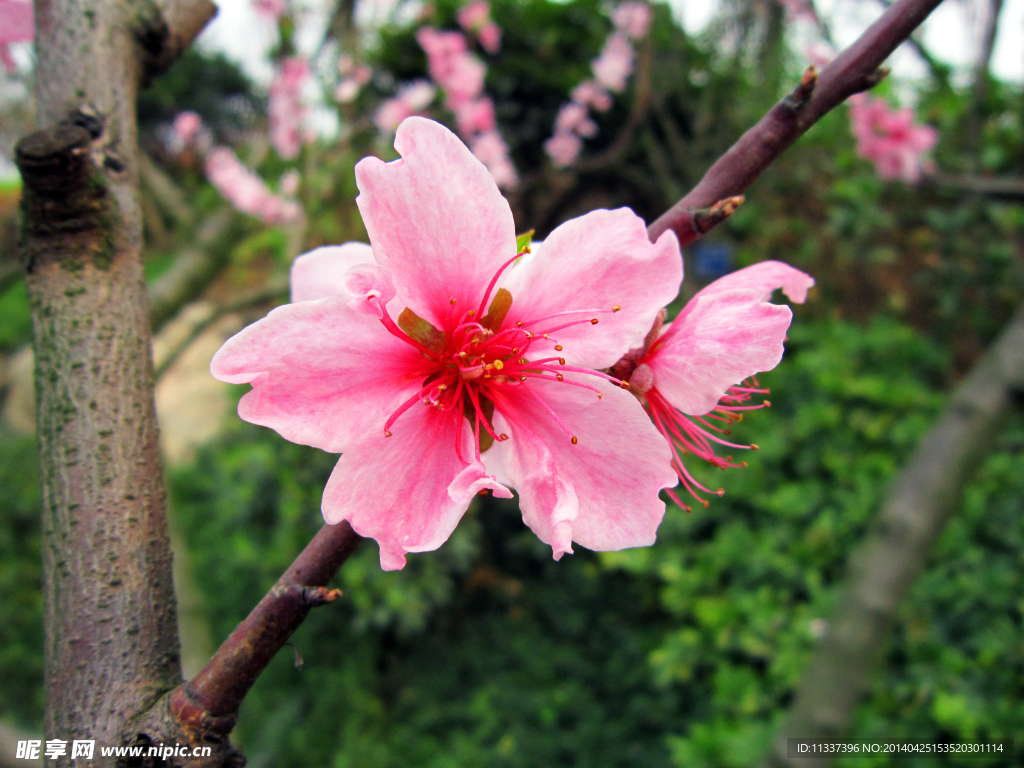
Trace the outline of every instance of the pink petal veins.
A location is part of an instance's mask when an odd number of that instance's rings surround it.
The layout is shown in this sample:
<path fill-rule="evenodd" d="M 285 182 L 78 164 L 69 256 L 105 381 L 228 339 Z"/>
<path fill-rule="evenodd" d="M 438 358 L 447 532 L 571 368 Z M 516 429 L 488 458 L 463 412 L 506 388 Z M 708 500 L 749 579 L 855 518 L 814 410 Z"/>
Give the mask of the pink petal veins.
<path fill-rule="evenodd" d="M 653 372 L 654 386 L 671 405 L 688 414 L 703 414 L 712 410 L 729 387 L 758 372 L 773 369 L 782 358 L 784 339 L 793 314 L 788 307 L 764 302 L 757 290 L 734 290 L 696 296 L 685 308 L 686 314 L 670 325 L 643 360 Z"/>
<path fill-rule="evenodd" d="M 382 425 L 392 411 L 421 388 L 425 374 L 421 353 L 388 333 L 376 318 L 355 312 L 346 305 L 347 295 L 281 306 L 229 339 L 213 358 L 210 371 L 219 380 L 235 384 L 250 383 L 254 387 L 239 402 L 239 416 L 249 422 L 273 428 L 286 439 L 332 452 L 344 451 L 349 443 L 369 431 L 382 435 Z"/>
<path fill-rule="evenodd" d="M 445 412 L 432 407 L 412 408 L 402 419 L 402 428 L 386 439 L 382 430 L 372 430 L 348 446 L 328 481 L 323 498 L 323 515 L 330 525 L 347 519 L 358 534 L 378 540 L 382 568 L 389 571 L 405 566 L 405 553 L 435 550 L 449 537 L 469 505 L 465 492 L 482 478 L 465 482 L 475 471 L 472 465 L 466 469 L 454 449 L 442 447 L 454 446 L 463 417 L 461 413 Z M 462 452 L 472 454 L 469 431 L 462 430 Z"/>
<path fill-rule="evenodd" d="M 545 543 L 554 544 L 554 555 L 567 551 L 563 523 L 571 527 L 571 540 L 591 549 L 602 551 L 652 544 L 665 510 L 657 491 L 677 483 L 671 467 L 669 447 L 630 394 L 604 380 L 588 379 L 603 394 L 600 400 L 585 389 L 544 381 L 529 384 L 546 404 L 561 416 L 578 441 L 575 445 L 564 438 L 565 433 L 538 400 L 510 388 L 496 401 L 495 428 L 511 438 L 496 444 L 484 456 L 485 465 L 497 477 L 506 478 L 518 489 L 524 521 Z"/>
<path fill-rule="evenodd" d="M 338 246 L 324 246 L 297 257 L 292 264 L 290 278 L 292 302 L 311 301 L 334 295 L 341 295 L 347 293 L 345 282 L 347 274 L 351 268 L 358 264 L 374 264 L 371 246 L 363 243 L 351 242 Z"/>
<path fill-rule="evenodd" d="M 356 199 L 369 235 L 376 262 L 389 270 L 397 285 L 407 291 L 409 305 L 422 317 L 436 326 L 443 325 L 453 299 L 467 308 L 480 300 L 480 291 L 503 261 L 516 253 L 514 225 L 510 208 L 485 167 L 472 155 L 463 142 L 439 123 L 412 116 L 399 127 L 394 145 L 403 159 L 387 164 L 374 157 L 365 158 L 355 168 L 360 195 Z"/>
<path fill-rule="evenodd" d="M 384 315 L 384 307 L 396 296 L 396 290 L 391 277 L 383 267 L 372 264 L 359 264 L 352 267 L 345 276 L 345 288 L 352 297 L 348 303 L 349 307 L 359 312 L 381 319 Z"/>
<path fill-rule="evenodd" d="M 558 354 L 574 365 L 598 369 L 613 365 L 624 353 L 640 344 L 660 310 L 677 295 L 682 276 L 682 261 L 677 239 L 671 231 L 662 235 L 655 244 L 650 243 L 643 220 L 627 208 L 612 210 L 597 210 L 565 223 L 555 229 L 535 251 L 512 268 L 503 284 L 514 296 L 508 322 L 521 322 L 536 335 L 572 322 L 569 326 L 550 333 L 548 341 L 536 343 L 547 350 L 559 345 L 565 349 Z M 557 314 L 548 321 L 538 320 Z"/>

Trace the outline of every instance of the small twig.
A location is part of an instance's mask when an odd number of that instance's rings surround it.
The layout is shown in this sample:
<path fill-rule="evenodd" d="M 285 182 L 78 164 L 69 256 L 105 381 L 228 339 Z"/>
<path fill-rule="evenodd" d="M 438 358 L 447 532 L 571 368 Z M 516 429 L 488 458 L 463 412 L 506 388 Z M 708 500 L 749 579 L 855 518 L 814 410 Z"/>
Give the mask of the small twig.
<path fill-rule="evenodd" d="M 340 591 L 323 588 L 363 540 L 345 521 L 335 525 L 325 525 L 297 558 L 269 592 L 221 646 L 204 668 L 192 680 L 173 690 L 170 700 L 171 712 L 185 730 L 196 728 L 227 734 L 233 727 L 239 705 L 257 678 L 314 606 L 330 602 L 340 596 Z"/>
<path fill-rule="evenodd" d="M 227 315 L 261 305 L 287 295 L 288 287 L 286 280 L 274 280 L 270 284 L 256 292 L 240 297 L 234 301 L 217 307 L 207 316 L 194 325 L 187 336 L 166 355 L 156 367 L 154 376 L 157 383 L 165 375 L 196 340 L 211 326 Z"/>
<path fill-rule="evenodd" d="M 158 329 L 169 320 L 186 304 L 196 299 L 208 286 L 227 263 L 227 256 L 216 252 L 215 244 L 227 231 L 234 215 L 230 209 L 224 209 L 204 220 L 200 226 L 195 239 L 195 244 L 179 254 L 170 270 L 155 280 L 149 288 L 150 318 L 154 330 Z"/>
<path fill-rule="evenodd" d="M 811 758 L 788 760 L 786 738 L 840 738 L 846 733 L 858 704 L 869 685 L 871 669 L 886 641 L 898 607 L 924 567 L 931 548 L 955 510 L 973 470 L 996 445 L 994 439 L 1024 387 L 1024 308 L 1021 309 L 967 378 L 957 387 L 938 422 L 924 437 L 909 462 L 889 490 L 876 522 L 865 540 L 850 557 L 845 586 L 827 632 L 804 673 L 785 727 L 781 730 L 767 764 L 772 768 L 823 768 L 829 761 Z"/>
<path fill-rule="evenodd" d="M 892 51 L 922 22 L 941 0 L 898 0 L 855 43 L 845 50 L 819 74 L 807 95 L 807 73 L 794 93 L 781 100 L 753 127 L 746 132 L 708 171 L 696 187 L 647 229 L 652 241 L 669 229 L 675 231 L 684 247 L 696 239 L 691 210 L 707 207 L 720 200 L 741 194 L 793 142 L 824 115 L 851 95 L 866 90 L 878 82 L 880 74 L 879 68 Z"/>

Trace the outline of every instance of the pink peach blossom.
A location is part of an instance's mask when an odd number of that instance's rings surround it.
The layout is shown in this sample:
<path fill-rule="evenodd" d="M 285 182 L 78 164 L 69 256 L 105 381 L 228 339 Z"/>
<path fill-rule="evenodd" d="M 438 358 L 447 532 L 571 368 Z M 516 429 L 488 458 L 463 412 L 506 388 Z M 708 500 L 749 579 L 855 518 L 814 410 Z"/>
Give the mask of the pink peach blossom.
<path fill-rule="evenodd" d="M 186 146 L 192 143 L 196 138 L 203 127 L 201 118 L 198 114 L 192 111 L 183 111 L 176 116 L 172 124 L 172 130 L 176 139 L 182 146 Z"/>
<path fill-rule="evenodd" d="M 281 224 L 293 222 L 300 218 L 302 212 L 298 203 L 274 195 L 263 181 L 240 162 L 232 150 L 226 147 L 220 146 L 214 148 L 206 158 L 205 172 L 208 179 L 235 208 L 244 213 L 258 217 L 268 224 Z"/>
<path fill-rule="evenodd" d="M 493 129 L 484 133 L 480 134 L 470 141 L 469 145 L 473 155 L 485 165 L 498 187 L 510 189 L 515 187 L 518 182 L 518 177 L 509 155 L 508 146 L 497 130 Z"/>
<path fill-rule="evenodd" d="M 493 55 L 499 52 L 501 47 L 502 30 L 496 23 L 490 22 L 481 28 L 477 35 L 477 37 L 482 47 L 489 53 Z"/>
<path fill-rule="evenodd" d="M 575 102 L 570 102 L 562 106 L 556 118 L 555 133 L 573 132 L 583 137 L 591 137 L 596 133 L 597 127 L 595 123 L 589 119 L 587 107 Z"/>
<path fill-rule="evenodd" d="M 643 38 L 646 34 L 652 19 L 652 10 L 646 3 L 631 0 L 621 4 L 613 10 L 611 15 L 614 26 L 620 32 L 633 39 Z"/>
<path fill-rule="evenodd" d="M 273 428 L 288 440 L 343 454 L 323 492 L 323 514 L 330 525 L 347 519 L 358 533 L 378 541 L 383 569 L 403 568 L 407 553 L 434 550 L 446 540 L 476 494 L 487 489 L 504 498 L 516 487 L 525 523 L 560 557 L 575 543 L 600 551 L 652 544 L 665 508 L 658 491 L 675 482 L 669 449 L 634 397 L 600 371 L 641 341 L 662 306 L 676 293 L 681 277 L 680 251 L 673 233 L 650 243 L 643 221 L 627 209 L 596 211 L 561 225 L 535 251 L 518 253 L 511 210 L 487 171 L 456 136 L 437 123 L 413 116 L 399 126 L 394 145 L 403 159 L 388 164 L 371 156 L 356 165 L 357 201 L 372 245 L 349 244 L 299 257 L 292 270 L 294 303 L 278 308 L 225 343 L 211 363 L 212 375 L 223 381 L 253 385 L 238 406 L 242 419 Z"/>
<path fill-rule="evenodd" d="M 575 161 L 582 149 L 582 139 L 576 134 L 569 132 L 556 132 L 552 137 L 545 141 L 544 147 L 546 152 L 556 167 L 566 167 Z"/>
<path fill-rule="evenodd" d="M 489 3 L 484 0 L 475 0 L 459 10 L 457 14 L 458 23 L 462 28 L 468 32 L 477 32 L 490 21 L 490 8 Z"/>
<path fill-rule="evenodd" d="M 252 5 L 255 11 L 260 15 L 272 21 L 277 21 L 283 14 L 285 10 L 285 0 L 252 0 Z"/>
<path fill-rule="evenodd" d="M 8 44 L 17 42 L 32 41 L 34 36 L 33 6 L 31 2 L 19 0 L 0 0 L 0 61 L 9 72 L 13 72 L 15 68 L 15 63 L 8 50 Z"/>
<path fill-rule="evenodd" d="M 280 68 L 271 87 L 268 107 L 271 143 L 280 156 L 285 159 L 293 159 L 298 156 L 303 137 L 302 126 L 307 111 L 301 100 L 301 92 L 310 75 L 309 63 L 302 57 L 296 56 L 282 60 Z"/>
<path fill-rule="evenodd" d="M 642 347 L 633 351 L 611 371 L 629 379 L 631 391 L 639 397 L 673 452 L 673 467 L 686 490 L 705 505 L 697 491 L 722 495 L 723 489 L 709 490 L 691 476 L 681 458 L 689 453 L 722 468 L 739 466 L 731 456 L 721 457 L 715 454 L 714 444 L 736 449 L 755 448 L 726 441 L 727 429 L 742 411 L 764 407 L 770 403 L 747 405 L 753 395 L 767 394 L 751 376 L 774 368 L 781 360 L 786 332 L 793 316 L 790 308 L 770 303 L 772 291 L 780 287 L 793 302 L 803 303 L 814 280 L 808 275 L 778 261 L 766 261 L 724 276 L 701 290 L 688 302 L 673 323 L 662 328 L 654 327 Z M 667 492 L 682 507 L 689 509 L 674 491 Z"/>
<path fill-rule="evenodd" d="M 409 84 L 402 88 L 397 96 L 384 102 L 375 114 L 374 121 L 379 130 L 383 133 L 389 133 L 394 132 L 402 121 L 426 108 L 434 98 L 435 88 L 426 81 L 420 80 Z"/>
<path fill-rule="evenodd" d="M 589 106 L 598 111 L 606 111 L 612 106 L 612 99 L 608 92 L 603 88 L 594 80 L 587 80 L 580 83 L 570 94 L 571 100 L 577 103 Z"/>
<path fill-rule="evenodd" d="M 496 122 L 493 103 L 489 97 L 482 97 L 467 103 L 455 111 L 458 131 L 461 136 L 474 136 L 479 133 L 485 133 L 496 129 Z"/>
<path fill-rule="evenodd" d="M 354 100 L 364 85 L 369 81 L 372 74 L 372 69 L 366 65 L 360 65 L 352 68 L 344 73 L 344 77 L 335 90 L 334 97 L 340 103 L 349 103 Z"/>
<path fill-rule="evenodd" d="M 934 128 L 915 124 L 912 109 L 891 110 L 883 99 L 874 99 L 863 94 L 856 94 L 850 100 L 851 129 L 857 141 L 857 154 L 873 162 L 880 177 L 884 179 L 901 179 L 908 183 L 915 183 L 920 179 L 922 172 L 930 169 L 930 164 L 922 158 L 937 144 L 938 134 Z"/>
<path fill-rule="evenodd" d="M 627 80 L 632 71 L 634 52 L 628 40 L 623 34 L 613 34 L 608 37 L 599 57 L 592 62 L 592 69 L 597 84 L 605 89 L 618 93 L 625 89 Z"/>

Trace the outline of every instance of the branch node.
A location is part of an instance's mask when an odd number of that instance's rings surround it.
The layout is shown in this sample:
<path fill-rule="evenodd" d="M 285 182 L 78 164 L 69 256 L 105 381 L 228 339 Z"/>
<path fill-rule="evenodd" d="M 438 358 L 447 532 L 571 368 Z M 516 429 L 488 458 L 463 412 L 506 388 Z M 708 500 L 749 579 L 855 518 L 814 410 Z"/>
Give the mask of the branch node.
<path fill-rule="evenodd" d="M 178 686 L 171 692 L 169 702 L 170 710 L 175 720 L 186 733 L 193 733 L 197 736 L 197 740 L 209 740 L 209 734 L 218 734 L 226 737 L 234 727 L 237 721 L 237 712 L 222 716 L 214 716 L 201 704 L 193 698 L 189 691 L 187 683 Z"/>
<path fill-rule="evenodd" d="M 807 104 L 811 97 L 817 84 L 818 78 L 817 68 L 814 64 L 810 64 L 804 72 L 800 82 L 796 88 L 785 100 L 785 104 L 794 111 L 799 111 Z"/>
<path fill-rule="evenodd" d="M 746 199 L 743 195 L 722 199 L 709 208 L 691 211 L 695 227 L 703 235 L 733 214 Z"/>
<path fill-rule="evenodd" d="M 303 601 L 310 607 L 317 607 L 334 601 L 341 597 L 343 593 L 340 589 L 330 589 L 322 586 L 314 587 L 300 587 Z"/>

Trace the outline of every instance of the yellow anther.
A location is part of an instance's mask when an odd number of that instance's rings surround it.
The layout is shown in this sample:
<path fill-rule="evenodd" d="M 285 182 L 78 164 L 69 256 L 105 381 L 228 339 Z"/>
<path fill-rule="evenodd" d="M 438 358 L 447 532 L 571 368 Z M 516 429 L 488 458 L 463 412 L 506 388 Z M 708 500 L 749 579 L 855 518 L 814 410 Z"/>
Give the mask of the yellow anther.
<path fill-rule="evenodd" d="M 503 362 L 500 360 L 495 360 L 493 364 L 494 368 L 498 370 L 502 370 L 504 366 Z"/>
<path fill-rule="evenodd" d="M 520 381 L 524 382 L 528 379 L 527 378 L 526 376 L 520 376 Z"/>
<path fill-rule="evenodd" d="M 545 339 L 547 339 L 548 338 L 548 334 L 546 333 L 541 336 Z"/>
<path fill-rule="evenodd" d="M 597 395 L 598 399 L 603 399 L 603 395 L 602 393 L 598 393 Z"/>
<path fill-rule="evenodd" d="M 523 321 L 517 321 L 516 323 L 516 327 L 521 327 L 524 325 Z"/>
<path fill-rule="evenodd" d="M 499 439 L 502 441 L 508 440 L 509 436 L 505 433 L 501 433 L 500 435 L 499 433 Z"/>
<path fill-rule="evenodd" d="M 519 348 L 513 348 L 512 351 L 513 354 L 518 354 L 519 352 Z"/>
<path fill-rule="evenodd" d="M 759 450 L 759 446 L 756 444 L 751 444 L 750 448 L 754 450 Z"/>
<path fill-rule="evenodd" d="M 571 442 L 574 445 L 578 444 L 578 440 L 577 437 L 573 436 L 572 435 Z"/>
<path fill-rule="evenodd" d="M 450 300 L 450 304 L 453 305 L 454 305 L 457 303 L 455 298 L 451 298 Z"/>
<path fill-rule="evenodd" d="M 621 308 L 620 305 L 614 305 L 612 309 L 613 313 L 620 311 Z"/>
<path fill-rule="evenodd" d="M 523 365 L 527 363 L 527 359 L 523 357 L 519 357 L 517 361 L 518 364 Z"/>
<path fill-rule="evenodd" d="M 557 375 L 556 373 L 556 379 L 559 381 L 564 381 L 564 377 L 562 374 L 558 373 Z"/>
<path fill-rule="evenodd" d="M 766 399 L 763 403 L 764 407 L 769 408 L 771 407 L 771 402 L 767 400 Z"/>
<path fill-rule="evenodd" d="M 599 320 L 596 318 L 595 318 L 591 320 L 591 324 L 594 325 L 598 324 Z"/>
<path fill-rule="evenodd" d="M 564 358 L 559 358 L 558 361 L 560 365 L 565 365 L 565 361 L 566 362 Z"/>
<path fill-rule="evenodd" d="M 620 381 L 619 383 L 619 387 L 623 389 L 628 389 L 629 387 L 629 383 L 625 381 Z"/>
<path fill-rule="evenodd" d="M 447 385 L 446 384 L 442 384 L 438 386 L 438 390 L 440 390 L 442 391 L 447 389 Z"/>
<path fill-rule="evenodd" d="M 561 345 L 557 345 L 557 343 L 554 348 L 555 351 L 563 351 L 563 347 Z"/>
<path fill-rule="evenodd" d="M 385 430 L 385 435 L 384 433 L 385 438 L 392 436 L 392 432 L 386 429 Z"/>

